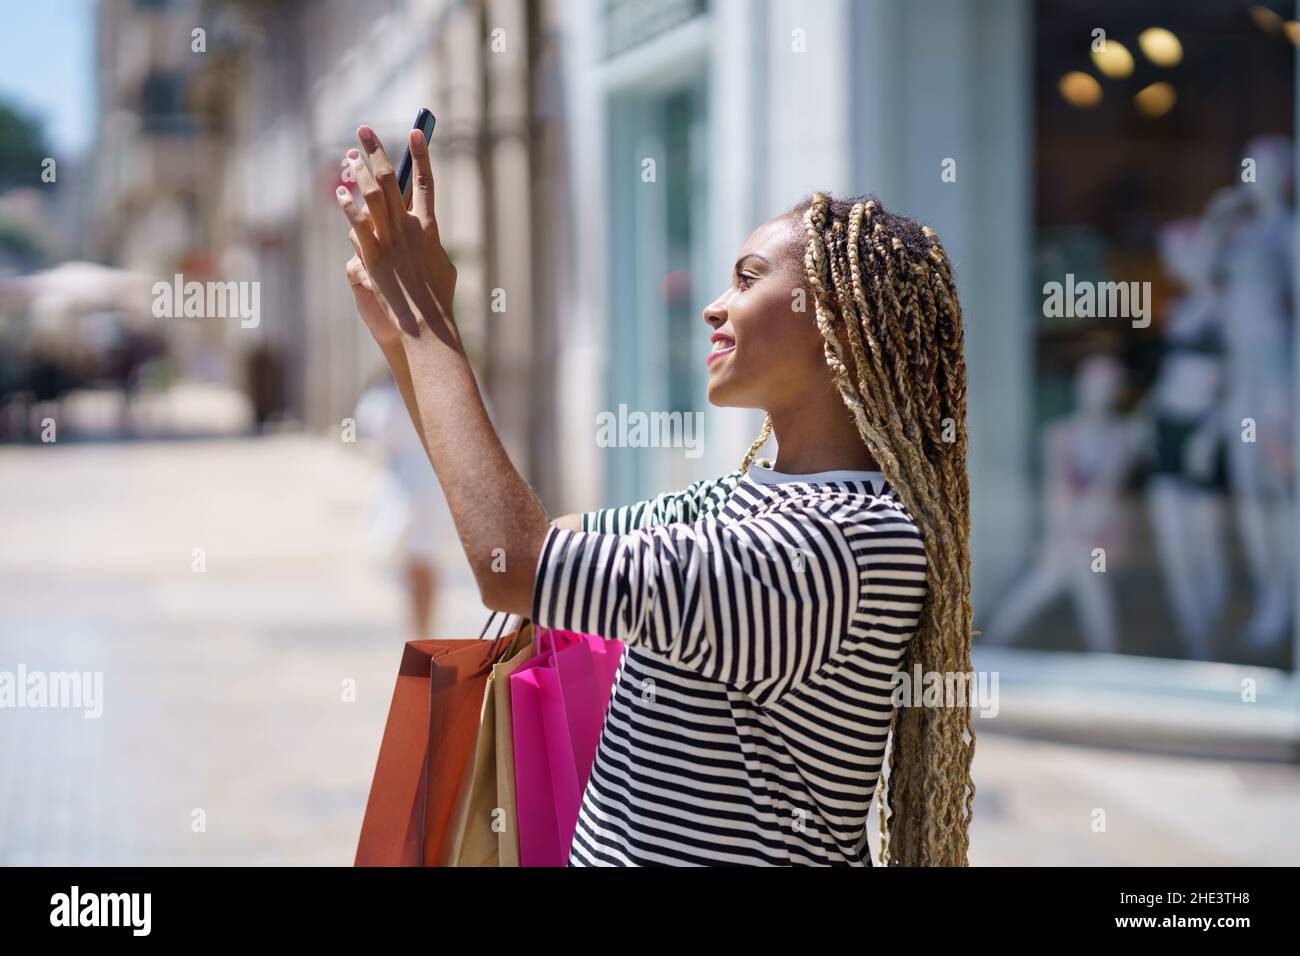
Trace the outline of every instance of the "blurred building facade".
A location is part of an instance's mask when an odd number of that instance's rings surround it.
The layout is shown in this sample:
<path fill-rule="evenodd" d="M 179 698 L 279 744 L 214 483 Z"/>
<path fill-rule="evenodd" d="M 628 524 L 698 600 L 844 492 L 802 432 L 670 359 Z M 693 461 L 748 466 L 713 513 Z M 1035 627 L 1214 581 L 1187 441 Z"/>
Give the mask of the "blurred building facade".
<path fill-rule="evenodd" d="M 1181 469 L 1186 420 L 1158 408 L 1162 374 L 1183 395 L 1182 356 L 1223 348 L 1221 338 L 1181 333 L 1189 280 L 1158 256 L 1165 224 L 1202 216 L 1216 188 L 1241 181 L 1243 156 L 1262 135 L 1294 135 L 1297 72 L 1290 2 L 1273 11 L 1245 3 L 1098 4 L 1079 0 L 809 0 L 576 0 L 564 6 L 576 269 L 557 356 L 567 509 L 634 500 L 735 468 L 761 424 L 761 413 L 708 407 L 702 308 L 724 288 L 736 252 L 752 229 L 814 190 L 877 194 L 886 204 L 937 229 L 954 263 L 966 320 L 976 628 L 1007 631 L 977 638 L 977 665 L 1036 688 L 1070 688 L 1084 711 L 1129 690 L 1144 708 L 1170 694 L 1204 705 L 1205 723 L 1184 722 L 1189 735 L 1241 721 L 1292 755 L 1300 750 L 1300 686 L 1296 682 L 1295 418 L 1272 414 L 1267 445 L 1238 450 L 1240 477 L 1209 484 Z M 592 439 L 598 415 L 622 408 L 703 414 L 705 439 L 698 458 L 680 448 L 607 448 Z M 1148 283 L 1149 326 L 1119 318 L 1050 317 L 1044 303 L 1045 283 L 1069 273 L 1091 280 Z M 1274 326 L 1272 403 L 1281 404 L 1300 364 L 1292 316 L 1279 312 Z M 1219 237 L 1217 276 L 1251 239 L 1250 210 L 1266 194 L 1241 184 L 1237 232 Z M 1223 595 L 1201 623 L 1199 645 L 1188 638 L 1185 594 L 1217 573 Z M 1105 518 L 1062 551 L 1050 530 L 1063 501 L 1066 516 L 1093 502 Z M 1178 543 L 1183 511 L 1152 490 L 1170 482 L 1206 516 L 1207 538 Z M 1218 457 L 1233 451 L 1241 423 L 1208 411 L 1202 415 Z M 1269 283 L 1285 283 L 1297 270 L 1283 243 L 1251 261 L 1281 262 Z M 1187 568 L 1182 553 L 1210 554 L 1218 569 Z M 1264 707 L 1242 707 L 1243 681 L 1257 689 Z M 1077 72 L 1097 97 L 1070 101 Z M 1033 719 L 1042 719 L 1065 698 L 1048 692 Z M 1295 217 L 1278 201 L 1279 231 L 1290 235 Z"/>
<path fill-rule="evenodd" d="M 100 261 L 169 282 L 177 272 L 200 282 L 217 277 L 220 265 L 214 254 L 220 245 L 221 199 L 213 188 L 224 160 L 225 144 L 190 106 L 187 95 L 204 62 L 191 51 L 191 31 L 198 23 L 198 2 L 149 2 L 145 0 L 104 0 L 97 7 L 96 51 L 97 55 L 98 129 L 88 170 L 94 181 L 88 212 L 91 250 Z M 229 324 L 170 322 L 164 326 L 168 347 L 184 375 L 207 381 L 230 381 L 237 373 L 239 342 Z"/>
<path fill-rule="evenodd" d="M 1297 64 L 1285 24 L 1295 9 L 1202 0 L 1132 5 L 1071 0 L 567 0 L 375 0 L 106 0 L 101 8 L 102 165 L 96 233 L 109 261 L 166 277 L 177 271 L 262 282 L 261 326 L 182 326 L 191 373 L 224 376 L 256 393 L 265 413 L 336 429 L 381 361 L 354 315 L 341 266 L 351 253 L 332 195 L 358 123 L 398 143 L 422 104 L 439 117 L 432 143 L 442 232 L 460 271 L 456 312 L 507 446 L 554 511 L 582 510 L 641 498 L 737 467 L 762 414 L 707 405 L 703 308 L 724 287 L 734 255 L 752 229 L 814 190 L 867 193 L 938 230 L 954 263 L 967 324 L 976 626 L 1023 636 L 985 635 L 976 648 L 1010 676 L 1198 693 L 1232 701 L 1243 673 L 1284 710 L 1281 733 L 1296 735 L 1296 415 L 1287 416 L 1300 357 L 1288 301 L 1294 301 L 1293 188 L 1251 190 L 1242 177 L 1243 157 L 1294 180 Z M 1043 289 L 1064 278 L 1146 283 L 1150 323 L 1046 314 Z M 696 447 L 608 447 L 597 438 L 599 417 L 623 413 L 700 415 Z M 1102 501 L 1105 521 L 1061 552 L 1052 515 L 1082 501 Z M 1192 316 L 1198 282 L 1181 221 L 1215 237 L 1205 272 L 1209 319 Z M 1182 396 L 1204 390 L 1194 443 L 1188 408 L 1162 408 L 1162 390 Z M 1243 450 L 1234 428 L 1257 402 L 1264 441 Z M 1184 468 L 1192 444 L 1223 465 L 1203 481 Z M 1201 538 L 1179 539 L 1189 508 L 1200 514 Z M 196 24 L 206 29 L 206 53 L 190 50 Z M 1080 573 L 1102 546 L 1110 566 Z M 1215 558 L 1190 568 L 1180 552 Z"/>
<path fill-rule="evenodd" d="M 353 253 L 334 196 L 357 125 L 369 123 L 393 149 L 395 162 L 418 107 L 428 105 L 438 118 L 432 141 L 441 232 L 458 267 L 457 319 L 508 448 L 543 492 L 554 486 L 554 457 L 540 452 L 551 438 L 551 366 L 535 357 L 549 339 L 558 291 L 552 277 L 563 273 L 565 200 L 553 165 L 564 162 L 557 107 L 558 45 L 544 8 L 518 0 L 481 4 L 447 0 L 382 0 L 362 5 L 346 0 L 106 0 L 100 11 L 102 147 L 114 160 L 104 174 L 96 229 L 106 258 L 162 278 L 258 281 L 263 316 L 256 328 L 201 322 L 202 343 L 180 347 L 182 374 L 218 379 L 250 392 L 260 419 L 298 421 L 314 429 L 338 429 L 368 381 L 382 371 L 382 360 L 355 315 L 342 266 Z M 149 120 L 154 100 L 166 100 L 171 119 Z M 202 31 L 203 51 L 194 49 L 194 31 Z"/>

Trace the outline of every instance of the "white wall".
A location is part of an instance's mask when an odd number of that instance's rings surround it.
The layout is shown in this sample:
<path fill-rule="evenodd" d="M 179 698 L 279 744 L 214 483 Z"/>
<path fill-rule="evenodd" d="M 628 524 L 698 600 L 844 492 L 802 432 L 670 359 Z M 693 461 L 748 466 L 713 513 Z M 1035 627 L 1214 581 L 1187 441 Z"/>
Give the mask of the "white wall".
<path fill-rule="evenodd" d="M 596 415 L 602 406 L 606 356 L 606 345 L 605 168 L 603 93 L 595 78 L 598 68 L 600 5 L 599 0 L 570 0 L 564 7 L 564 45 L 566 113 L 569 123 L 570 186 L 574 273 L 566 284 L 571 298 L 559 303 L 557 327 L 557 392 L 554 399 L 558 441 L 555 453 L 561 457 L 559 508 L 564 511 L 592 510 L 603 505 L 603 482 L 593 434 Z"/>
<path fill-rule="evenodd" d="M 1032 317 L 1029 281 L 1032 223 L 1030 6 L 1027 0 L 912 0 L 906 5 L 874 0 L 857 7 L 851 38 L 857 75 L 852 108 L 856 126 L 854 192 L 876 192 L 886 205 L 937 229 L 953 263 L 964 317 L 968 374 L 969 469 L 971 478 L 973 571 L 976 613 L 1003 588 L 1026 550 L 1036 511 L 1028 482 L 1026 442 L 1032 394 Z M 941 181 L 942 162 L 956 159 L 956 182 Z"/>

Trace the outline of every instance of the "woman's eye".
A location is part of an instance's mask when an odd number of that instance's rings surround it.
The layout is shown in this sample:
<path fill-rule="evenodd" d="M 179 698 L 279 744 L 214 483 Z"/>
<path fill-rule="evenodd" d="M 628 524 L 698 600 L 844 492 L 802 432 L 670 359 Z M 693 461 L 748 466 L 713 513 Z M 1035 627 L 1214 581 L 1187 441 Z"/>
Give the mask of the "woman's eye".
<path fill-rule="evenodd" d="M 741 288 L 747 288 L 755 281 L 756 277 L 746 273 L 741 273 L 738 277 L 738 283 Z"/>

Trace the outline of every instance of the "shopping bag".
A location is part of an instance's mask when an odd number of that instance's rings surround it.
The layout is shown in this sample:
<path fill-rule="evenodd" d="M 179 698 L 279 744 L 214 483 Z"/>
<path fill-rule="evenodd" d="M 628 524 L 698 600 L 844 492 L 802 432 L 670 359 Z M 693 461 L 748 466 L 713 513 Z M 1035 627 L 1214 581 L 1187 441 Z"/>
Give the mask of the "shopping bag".
<path fill-rule="evenodd" d="M 534 655 L 534 643 L 531 625 L 526 623 L 519 628 L 488 676 L 482 703 L 478 733 L 471 759 L 462 776 L 460 789 L 443 844 L 438 866 L 518 866 L 516 819 L 514 804 L 512 729 L 509 722 L 509 673 Z M 500 760 L 503 739 L 508 760 Z M 509 842 L 515 849 L 503 853 L 503 844 Z M 500 698 L 506 698 L 503 722 Z"/>
<path fill-rule="evenodd" d="M 564 866 L 567 862 L 583 794 L 588 781 L 623 647 L 620 642 L 564 631 L 536 627 L 538 655 L 520 666 L 510 677 L 513 717 L 520 866 Z"/>
<path fill-rule="evenodd" d="M 520 867 L 519 834 L 517 803 L 512 698 L 509 678 L 520 667 L 535 655 L 535 635 L 530 631 L 530 642 L 520 654 L 494 667 L 494 674 L 499 680 L 494 700 L 496 736 L 495 740 L 497 775 L 497 805 L 504 814 L 504 827 L 498 834 L 498 865 L 505 867 Z"/>
<path fill-rule="evenodd" d="M 495 617 L 493 613 L 478 639 L 427 640 L 411 641 L 405 645 L 361 829 L 355 861 L 356 866 L 432 866 L 441 852 L 441 845 L 476 734 L 486 680 L 514 631 L 505 632 L 506 617 L 502 623 L 502 633 L 492 640 L 482 640 Z"/>

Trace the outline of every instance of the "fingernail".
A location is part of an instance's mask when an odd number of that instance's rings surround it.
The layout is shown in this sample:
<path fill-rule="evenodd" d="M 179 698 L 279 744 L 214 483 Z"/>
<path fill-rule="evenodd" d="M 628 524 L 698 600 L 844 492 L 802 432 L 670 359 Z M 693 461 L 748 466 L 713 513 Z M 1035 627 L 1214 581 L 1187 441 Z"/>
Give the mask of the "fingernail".
<path fill-rule="evenodd" d="M 364 144 L 369 148 L 374 146 L 375 140 L 373 132 L 367 127 L 362 127 L 359 133 L 360 138 Z"/>
<path fill-rule="evenodd" d="M 353 148 L 347 151 L 347 158 L 354 161 L 360 159 L 360 153 L 357 149 Z"/>
<path fill-rule="evenodd" d="M 350 194 L 347 188 L 343 186 L 339 186 L 336 191 L 339 198 L 345 198 Z"/>

